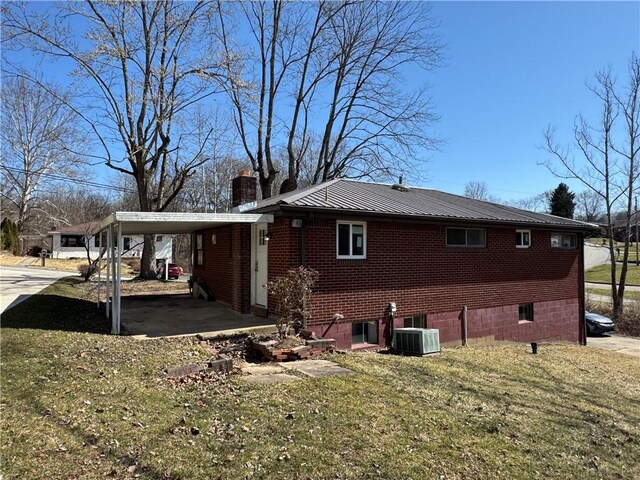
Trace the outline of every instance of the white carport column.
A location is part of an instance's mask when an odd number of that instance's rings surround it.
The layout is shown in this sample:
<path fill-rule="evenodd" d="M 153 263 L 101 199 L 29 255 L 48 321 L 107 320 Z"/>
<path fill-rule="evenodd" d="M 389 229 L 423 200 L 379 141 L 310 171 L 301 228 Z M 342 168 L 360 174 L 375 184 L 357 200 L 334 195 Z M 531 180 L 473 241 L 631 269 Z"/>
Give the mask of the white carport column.
<path fill-rule="evenodd" d="M 121 277 L 122 253 L 120 247 L 122 244 L 122 226 L 120 222 L 118 222 L 117 231 L 117 262 L 115 271 L 116 275 L 116 285 L 114 291 L 116 295 L 117 301 L 117 330 L 116 334 L 120 334 L 121 322 Z"/>
<path fill-rule="evenodd" d="M 110 320 L 110 310 L 111 300 L 110 296 L 111 292 L 110 285 L 111 263 L 111 259 L 112 253 L 111 248 L 112 242 L 111 240 L 110 229 L 105 230 L 107 246 L 106 253 L 106 271 L 105 300 L 105 304 L 106 318 Z"/>
<path fill-rule="evenodd" d="M 116 312 L 117 304 L 117 300 L 116 259 L 118 248 L 114 234 L 115 229 L 113 225 L 110 226 L 111 252 L 111 282 L 112 290 L 111 311 L 112 329 L 111 333 L 117 335 L 119 332 L 118 327 L 117 310 Z"/>
<path fill-rule="evenodd" d="M 99 235 L 98 240 L 98 248 L 99 246 L 97 264 L 98 272 L 97 295 L 96 308 L 100 309 L 100 304 L 101 282 L 101 269 L 102 259 L 101 255 L 102 249 L 102 236 L 100 231 L 96 234 Z"/>

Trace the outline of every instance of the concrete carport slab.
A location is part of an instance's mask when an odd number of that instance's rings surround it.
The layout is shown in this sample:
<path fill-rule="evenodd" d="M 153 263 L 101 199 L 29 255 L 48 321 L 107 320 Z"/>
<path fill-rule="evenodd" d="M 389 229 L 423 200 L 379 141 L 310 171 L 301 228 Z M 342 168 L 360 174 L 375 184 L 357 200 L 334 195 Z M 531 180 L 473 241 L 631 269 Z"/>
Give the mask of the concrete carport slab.
<path fill-rule="evenodd" d="M 112 320 L 112 334 L 120 334 L 121 328 L 122 297 L 121 292 L 121 251 L 113 246 L 121 245 L 122 235 L 169 234 L 193 233 L 197 231 L 220 226 L 236 224 L 273 223 L 273 215 L 267 214 L 223 213 L 185 213 L 163 212 L 115 212 L 99 222 L 92 234 L 98 237 L 100 250 L 105 249 L 106 255 L 107 272 L 105 285 L 106 293 L 106 316 Z M 101 268 L 98 268 L 97 306 L 100 305 Z M 106 233 L 105 245 L 103 245 L 103 233 Z"/>
<path fill-rule="evenodd" d="M 276 329 L 272 319 L 237 313 L 225 305 L 219 302 L 208 302 L 204 300 L 194 298 L 186 294 L 152 295 L 128 296 L 123 297 L 122 306 L 123 322 L 122 326 L 125 333 L 139 339 L 179 336 L 191 336 L 197 334 L 207 338 L 244 333 L 274 333 Z"/>

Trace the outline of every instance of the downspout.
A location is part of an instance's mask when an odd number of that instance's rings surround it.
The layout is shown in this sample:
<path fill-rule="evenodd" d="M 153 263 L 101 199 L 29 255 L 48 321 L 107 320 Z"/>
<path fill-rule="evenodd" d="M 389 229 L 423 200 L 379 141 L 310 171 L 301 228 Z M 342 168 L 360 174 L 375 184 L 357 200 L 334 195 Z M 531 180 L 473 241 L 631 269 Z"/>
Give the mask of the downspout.
<path fill-rule="evenodd" d="M 463 308 L 462 312 L 463 328 L 463 346 L 468 346 L 468 330 L 467 313 L 468 309 L 467 305 L 464 305 Z"/>
<path fill-rule="evenodd" d="M 303 219 L 301 229 L 300 227 L 301 233 L 301 265 L 306 268 L 306 241 L 305 228 L 304 221 Z"/>

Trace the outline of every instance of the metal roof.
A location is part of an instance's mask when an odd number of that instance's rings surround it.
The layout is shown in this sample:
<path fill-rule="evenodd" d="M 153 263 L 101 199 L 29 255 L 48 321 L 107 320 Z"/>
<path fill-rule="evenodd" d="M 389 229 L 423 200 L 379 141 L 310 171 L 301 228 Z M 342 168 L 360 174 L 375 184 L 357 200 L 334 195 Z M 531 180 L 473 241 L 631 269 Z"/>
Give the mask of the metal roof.
<path fill-rule="evenodd" d="M 364 182 L 342 179 L 338 179 L 259 201 L 250 211 L 270 211 L 279 207 L 286 207 L 306 210 L 343 212 L 379 215 L 393 215 L 435 220 L 485 221 L 489 223 L 510 223 L 526 225 L 552 226 L 591 230 L 598 229 L 597 225 L 536 212 L 532 212 L 498 204 L 482 201 L 431 189 L 411 187 L 405 191 L 393 188 L 388 184 Z"/>

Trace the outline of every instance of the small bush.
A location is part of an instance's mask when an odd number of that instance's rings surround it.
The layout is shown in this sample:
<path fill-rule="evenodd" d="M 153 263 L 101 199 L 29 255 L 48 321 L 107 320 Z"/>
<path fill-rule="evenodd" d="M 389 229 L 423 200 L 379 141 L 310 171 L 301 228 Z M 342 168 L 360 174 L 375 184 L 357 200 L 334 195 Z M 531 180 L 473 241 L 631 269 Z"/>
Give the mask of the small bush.
<path fill-rule="evenodd" d="M 91 264 L 82 264 L 77 267 L 80 274 L 83 278 L 87 282 L 91 277 L 97 273 L 97 266 L 96 262 Z"/>

